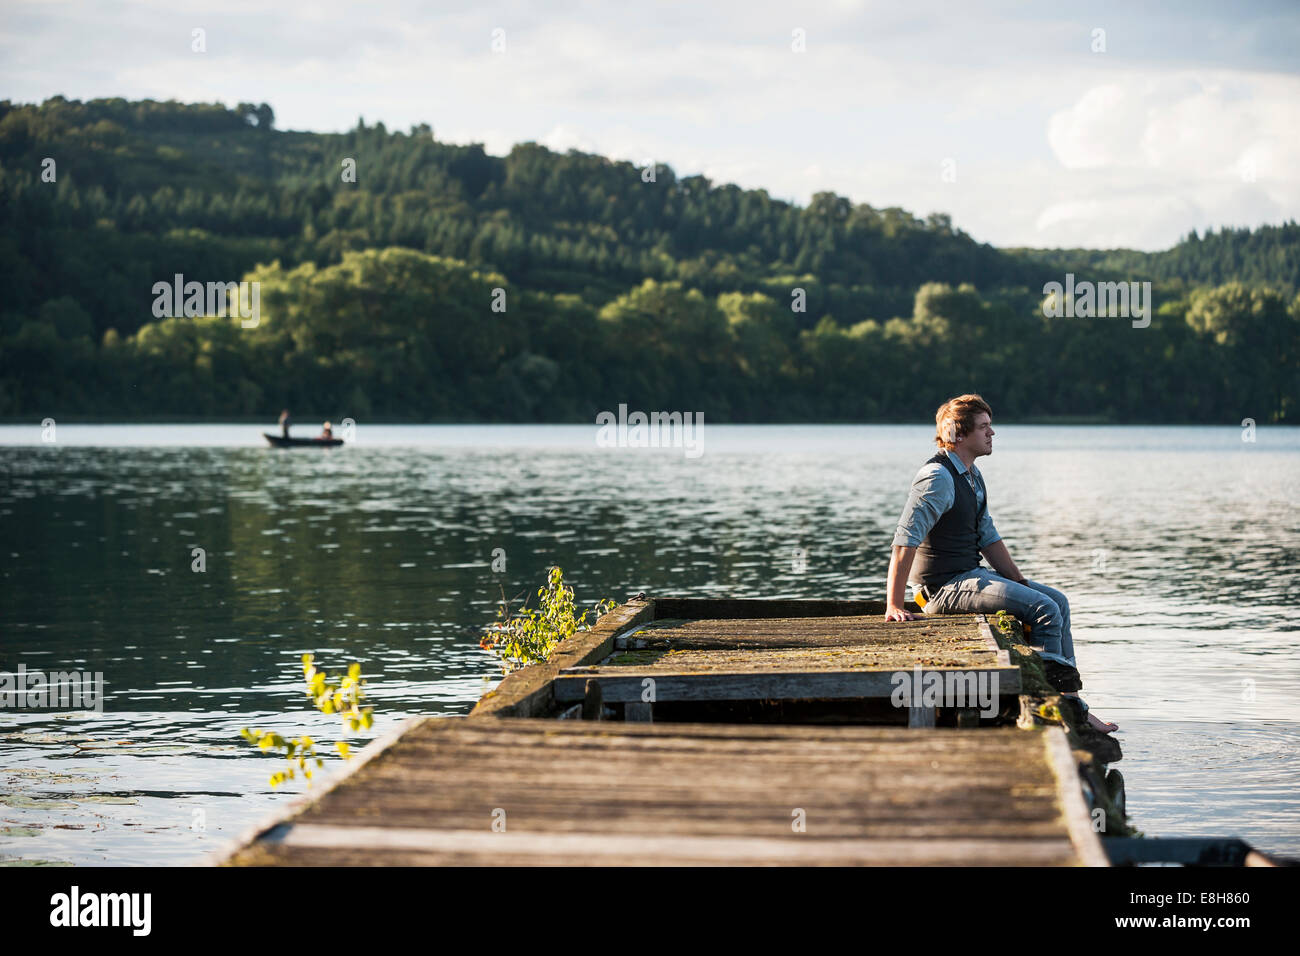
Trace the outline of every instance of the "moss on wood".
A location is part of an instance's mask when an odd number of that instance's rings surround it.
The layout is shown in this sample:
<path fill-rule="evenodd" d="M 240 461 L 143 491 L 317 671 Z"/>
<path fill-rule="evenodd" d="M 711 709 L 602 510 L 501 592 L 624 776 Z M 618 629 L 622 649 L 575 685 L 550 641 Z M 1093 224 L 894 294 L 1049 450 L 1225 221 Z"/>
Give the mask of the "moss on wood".
<path fill-rule="evenodd" d="M 1122 755 L 1117 741 L 1090 728 L 1078 699 L 1057 693 L 1047 680 L 1042 658 L 1026 643 L 1021 621 L 1003 612 L 990 619 L 990 628 L 999 647 L 1008 650 L 1012 663 L 1020 667 L 1024 708 L 1036 723 L 1058 724 L 1064 727 L 1071 748 L 1079 758 L 1081 778 L 1090 797 L 1092 807 L 1102 809 L 1105 815 L 1104 836 L 1123 837 L 1141 835 L 1128 822 L 1124 807 L 1119 805 L 1105 783 L 1108 762 L 1121 759 Z"/>

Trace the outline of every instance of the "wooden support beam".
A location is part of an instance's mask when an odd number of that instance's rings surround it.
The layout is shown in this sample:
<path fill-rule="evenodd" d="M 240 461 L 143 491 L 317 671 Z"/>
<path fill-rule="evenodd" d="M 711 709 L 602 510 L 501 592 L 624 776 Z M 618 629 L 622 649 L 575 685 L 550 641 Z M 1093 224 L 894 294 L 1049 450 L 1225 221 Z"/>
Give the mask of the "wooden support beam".
<path fill-rule="evenodd" d="M 653 722 L 653 703 L 640 701 L 625 703 L 624 716 L 625 721 L 646 723 Z"/>
<path fill-rule="evenodd" d="M 603 696 L 600 681 L 589 678 L 586 682 L 582 704 L 582 719 L 600 721 L 603 716 Z"/>
<path fill-rule="evenodd" d="M 603 668 L 598 675 L 606 703 L 623 703 L 641 700 L 644 679 L 653 678 L 657 701 L 764 700 L 890 698 L 897 686 L 896 670 L 880 671 L 707 672 L 675 673 L 626 666 Z M 1019 670 L 994 668 L 925 668 L 921 673 L 960 674 L 983 671 L 991 676 L 998 675 L 998 696 L 1019 695 Z M 554 682 L 555 700 L 562 705 L 583 699 L 589 673 L 558 674 Z"/>

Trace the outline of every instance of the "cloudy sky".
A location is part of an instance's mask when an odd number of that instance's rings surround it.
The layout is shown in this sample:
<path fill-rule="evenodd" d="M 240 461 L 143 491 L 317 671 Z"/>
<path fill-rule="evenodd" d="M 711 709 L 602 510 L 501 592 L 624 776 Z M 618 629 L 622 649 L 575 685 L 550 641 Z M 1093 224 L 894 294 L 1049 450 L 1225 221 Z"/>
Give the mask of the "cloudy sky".
<path fill-rule="evenodd" d="M 1037 3 L 708 0 L 370 2 L 123 0 L 0 0 L 0 98 L 35 103 L 58 93 L 77 100 L 108 96 L 272 104 L 279 128 L 336 131 L 382 120 L 391 130 L 427 121 L 440 141 L 480 142 L 499 155 L 521 140 L 670 165 L 681 175 L 697 173 L 805 204 L 815 191 L 831 190 L 877 207 L 900 206 L 918 215 L 945 211 L 973 237 L 999 245 L 1166 248 L 1192 229 L 1300 219 L 1300 2 L 1154 2 Z M 193 52 L 193 31 L 202 28 L 207 51 Z"/>

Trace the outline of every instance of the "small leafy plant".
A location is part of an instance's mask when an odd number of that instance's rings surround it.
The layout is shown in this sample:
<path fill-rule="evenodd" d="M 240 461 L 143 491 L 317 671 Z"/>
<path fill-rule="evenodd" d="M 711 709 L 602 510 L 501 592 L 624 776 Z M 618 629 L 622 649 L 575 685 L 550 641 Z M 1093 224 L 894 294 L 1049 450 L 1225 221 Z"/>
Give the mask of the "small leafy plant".
<path fill-rule="evenodd" d="M 334 684 L 325 672 L 315 668 L 313 654 L 303 654 L 302 660 L 306 692 L 318 711 L 327 714 L 339 713 L 345 732 L 369 729 L 373 723 L 373 708 L 360 706 L 365 696 L 360 663 L 352 663 L 346 675 Z M 313 769 L 323 766 L 324 760 L 316 754 L 315 741 L 306 734 L 288 739 L 272 731 L 244 728 L 239 732 L 242 737 L 265 752 L 274 751 L 283 755 L 287 765 L 285 770 L 270 775 L 270 783 L 273 788 L 301 773 L 310 785 Z M 344 760 L 351 759 L 350 746 L 345 740 L 337 740 L 334 746 Z"/>
<path fill-rule="evenodd" d="M 538 588 L 539 608 L 528 608 L 527 603 L 512 613 L 503 591 L 496 622 L 483 630 L 480 647 L 496 655 L 501 663 L 504 674 L 527 665 L 547 660 L 556 645 L 579 631 L 588 629 L 587 616 L 593 613 L 596 620 L 618 605 L 610 598 L 599 600 L 592 610 L 575 617 L 574 590 L 564 585 L 562 568 L 553 567 L 549 569 L 546 587 Z"/>
<path fill-rule="evenodd" d="M 998 611 L 994 619 L 996 624 L 1003 633 L 1012 633 L 1013 624 L 1018 620 L 1005 609 Z M 1032 631 L 1031 625 L 1021 622 L 1022 634 L 1027 635 Z"/>

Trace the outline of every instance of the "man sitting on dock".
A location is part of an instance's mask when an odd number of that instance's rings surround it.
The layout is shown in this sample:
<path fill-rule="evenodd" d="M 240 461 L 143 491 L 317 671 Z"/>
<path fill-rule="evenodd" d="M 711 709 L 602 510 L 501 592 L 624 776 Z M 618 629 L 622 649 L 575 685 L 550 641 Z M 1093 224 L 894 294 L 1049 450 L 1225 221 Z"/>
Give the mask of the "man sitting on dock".
<path fill-rule="evenodd" d="M 978 394 L 966 394 L 946 401 L 936 412 L 936 443 L 941 449 L 918 470 L 894 537 L 887 584 L 887 622 L 918 619 L 904 608 L 904 581 L 912 585 L 926 614 L 1008 612 L 1032 627 L 1032 637 L 1047 665 L 1050 678 L 1064 671 L 1054 682 L 1075 698 L 1078 686 L 1068 601 L 1062 592 L 1023 577 L 988 514 L 985 483 L 973 461 L 992 452 L 991 408 Z M 1091 727 L 1105 734 L 1119 728 L 1094 716 L 1079 699 Z M 992 565 L 992 570 L 981 565 L 980 554 Z"/>

